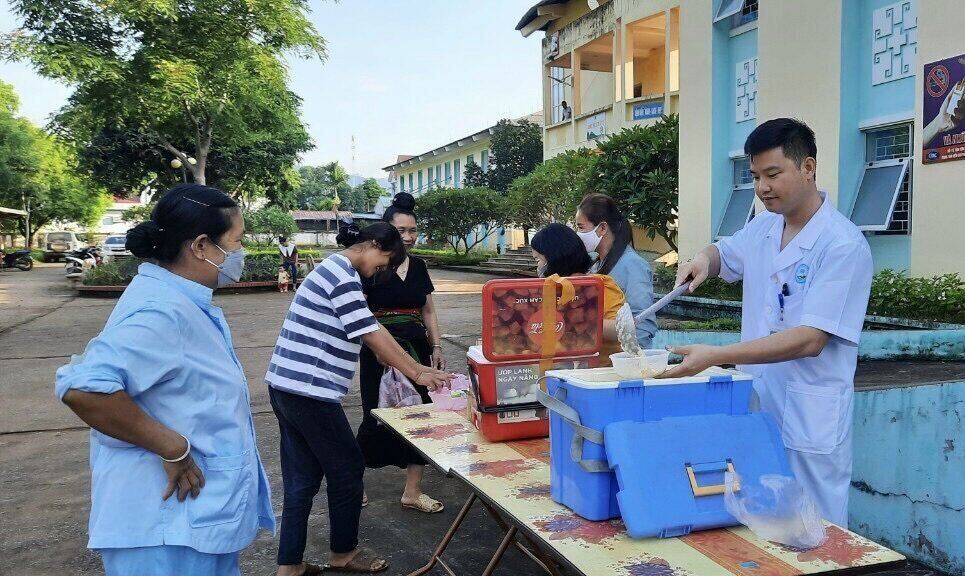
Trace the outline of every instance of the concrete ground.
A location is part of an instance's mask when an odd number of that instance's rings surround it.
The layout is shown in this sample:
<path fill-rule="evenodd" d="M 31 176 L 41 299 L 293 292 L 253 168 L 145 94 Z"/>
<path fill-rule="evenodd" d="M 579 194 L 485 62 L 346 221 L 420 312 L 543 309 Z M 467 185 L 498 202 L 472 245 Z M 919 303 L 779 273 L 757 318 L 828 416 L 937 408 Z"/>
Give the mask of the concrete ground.
<path fill-rule="evenodd" d="M 0 519 L 0 574 L 54 574 L 91 575 L 103 573 L 97 556 L 86 549 L 89 502 L 88 435 L 86 427 L 53 394 L 54 371 L 74 354 L 82 352 L 88 340 L 98 333 L 114 305 L 114 299 L 77 298 L 63 277 L 62 265 L 38 265 L 32 272 L 6 271 L 0 274 Z M 384 555 L 392 566 L 387 574 L 404 574 L 423 564 L 469 494 L 458 482 L 430 469 L 424 485 L 426 492 L 446 503 L 445 513 L 430 516 L 402 509 L 398 501 L 404 480 L 400 469 L 368 470 L 365 483 L 371 503 L 362 514 L 361 541 Z M 217 295 L 216 303 L 224 308 L 232 328 L 237 351 L 248 376 L 260 450 L 269 475 L 279 516 L 282 490 L 278 453 L 277 424 L 269 406 L 263 377 L 281 323 L 292 294 L 261 292 Z M 479 338 L 481 310 L 479 291 L 490 276 L 433 270 L 446 357 L 452 370 L 465 371 L 465 349 Z M 479 508 L 471 516 L 451 547 L 451 563 L 458 573 L 481 573 L 503 534 Z M 242 555 L 242 574 L 273 574 L 277 539 L 264 532 Z M 324 489 L 315 501 L 306 559 L 321 561 L 327 550 L 327 512 Z M 535 574 L 539 572 L 519 551 L 509 550 L 496 574 Z M 355 427 L 362 418 L 357 388 L 342 404 Z M 902 570 L 900 574 L 930 574 L 926 571 Z"/>

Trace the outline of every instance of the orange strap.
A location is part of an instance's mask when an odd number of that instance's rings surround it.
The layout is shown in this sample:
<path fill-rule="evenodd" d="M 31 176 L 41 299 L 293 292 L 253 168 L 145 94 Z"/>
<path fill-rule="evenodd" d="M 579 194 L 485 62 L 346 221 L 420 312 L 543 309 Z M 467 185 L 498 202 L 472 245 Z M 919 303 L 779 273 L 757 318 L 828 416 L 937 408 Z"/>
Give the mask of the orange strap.
<path fill-rule="evenodd" d="M 572 301 L 575 296 L 575 288 L 570 280 L 555 274 L 544 279 L 542 298 L 542 319 L 543 327 L 540 368 L 539 376 L 542 378 L 553 365 L 553 360 L 559 339 L 555 326 L 558 308 Z M 557 286 L 562 290 L 558 301 L 557 299 Z"/>

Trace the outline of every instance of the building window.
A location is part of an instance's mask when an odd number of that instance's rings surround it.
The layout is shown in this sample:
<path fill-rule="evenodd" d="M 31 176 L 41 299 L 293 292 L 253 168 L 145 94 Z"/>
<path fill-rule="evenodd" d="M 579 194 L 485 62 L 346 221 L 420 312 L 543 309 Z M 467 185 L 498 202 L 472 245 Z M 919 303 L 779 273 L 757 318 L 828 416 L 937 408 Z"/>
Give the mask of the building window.
<path fill-rule="evenodd" d="M 487 149 L 481 152 L 481 162 L 480 166 L 483 172 L 488 172 L 489 156 L 489 150 Z"/>
<path fill-rule="evenodd" d="M 469 164 L 474 163 L 474 156 L 473 154 L 469 154 L 466 158 L 466 162 L 467 168 Z"/>
<path fill-rule="evenodd" d="M 911 181 L 913 140 L 911 124 L 866 131 L 866 163 L 850 215 L 852 221 L 862 230 L 891 235 L 905 235 L 910 233 L 911 207 Z"/>
<path fill-rule="evenodd" d="M 436 166 L 435 171 L 435 183 L 437 186 L 441 184 L 442 174 L 442 164 L 440 164 Z"/>
<path fill-rule="evenodd" d="M 754 21 L 758 20 L 758 0 L 719 0 L 715 15 L 714 22 L 728 21 L 732 29 Z"/>
<path fill-rule="evenodd" d="M 453 162 L 454 178 L 454 187 L 459 188 L 461 185 L 461 179 L 460 160 L 456 158 Z"/>
<path fill-rule="evenodd" d="M 550 72 L 549 76 L 550 80 L 551 106 L 551 116 L 550 120 L 553 125 L 564 120 L 563 113 L 562 103 L 566 100 L 566 89 L 569 79 L 567 76 L 568 68 L 558 67 L 550 67 Z"/>
<path fill-rule="evenodd" d="M 426 169 L 427 177 L 427 189 L 432 187 L 433 181 L 433 169 L 434 168 L 430 167 Z"/>
<path fill-rule="evenodd" d="M 114 223 L 114 217 L 112 216 L 107 216 L 102 219 L 101 224 L 104 225 L 113 225 Z"/>
<path fill-rule="evenodd" d="M 400 192 L 404 192 L 405 190 L 405 176 L 404 175 L 400 176 L 399 181 Z"/>
<path fill-rule="evenodd" d="M 733 159 L 731 192 L 716 234 L 717 238 L 732 236 L 742 229 L 753 216 L 754 200 L 755 196 L 753 176 L 750 171 L 750 162 L 748 157 Z"/>
<path fill-rule="evenodd" d="M 410 191 L 414 190 L 413 189 L 413 173 L 410 172 L 408 175 L 408 186 Z"/>
<path fill-rule="evenodd" d="M 452 180 L 451 168 L 451 164 L 450 162 L 446 162 L 444 166 L 445 166 L 445 184 L 447 185 L 451 184 Z"/>
<path fill-rule="evenodd" d="M 423 174 L 422 170 L 418 170 L 417 176 L 418 190 L 421 191 L 423 187 Z"/>

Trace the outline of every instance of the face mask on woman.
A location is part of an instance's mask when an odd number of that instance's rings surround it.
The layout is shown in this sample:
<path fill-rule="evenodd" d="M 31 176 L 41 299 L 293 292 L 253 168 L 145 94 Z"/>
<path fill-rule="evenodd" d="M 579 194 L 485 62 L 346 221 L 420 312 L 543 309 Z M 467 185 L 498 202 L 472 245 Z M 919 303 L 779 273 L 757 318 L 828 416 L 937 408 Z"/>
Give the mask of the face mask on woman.
<path fill-rule="evenodd" d="M 225 254 L 225 260 L 219 265 L 206 258 L 204 259 L 219 270 L 218 282 L 218 286 L 222 287 L 226 285 L 236 283 L 240 281 L 245 264 L 245 250 L 242 248 L 228 252 L 216 244 L 214 245 Z"/>
<path fill-rule="evenodd" d="M 577 232 L 577 233 L 584 245 L 588 253 L 595 253 L 603 237 L 598 236 L 596 232 L 600 225 L 600 223 L 591 230 L 584 232 Z"/>

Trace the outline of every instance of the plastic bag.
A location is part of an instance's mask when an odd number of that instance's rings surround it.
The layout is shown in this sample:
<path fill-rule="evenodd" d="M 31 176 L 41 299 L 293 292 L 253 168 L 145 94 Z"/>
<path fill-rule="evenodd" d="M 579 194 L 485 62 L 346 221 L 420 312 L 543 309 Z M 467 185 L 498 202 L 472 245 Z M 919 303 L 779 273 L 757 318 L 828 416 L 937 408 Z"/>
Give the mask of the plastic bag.
<path fill-rule="evenodd" d="M 794 478 L 775 474 L 761 475 L 759 484 L 747 483 L 739 479 L 740 488 L 736 493 L 733 489 L 735 474 L 725 473 L 725 505 L 728 512 L 760 538 L 799 549 L 810 549 L 825 543 L 826 537 L 824 525 L 813 501 Z"/>
<path fill-rule="evenodd" d="M 387 367 L 381 379 L 380 386 L 378 408 L 392 408 L 422 404 L 423 400 L 419 394 L 406 376 L 396 369 L 391 367 Z"/>
<path fill-rule="evenodd" d="M 467 400 L 467 396 L 470 384 L 468 377 L 466 375 L 456 374 L 447 388 L 440 388 L 435 391 L 429 391 L 429 395 L 432 400 L 435 409 L 447 411 L 460 411 L 466 408 Z"/>

